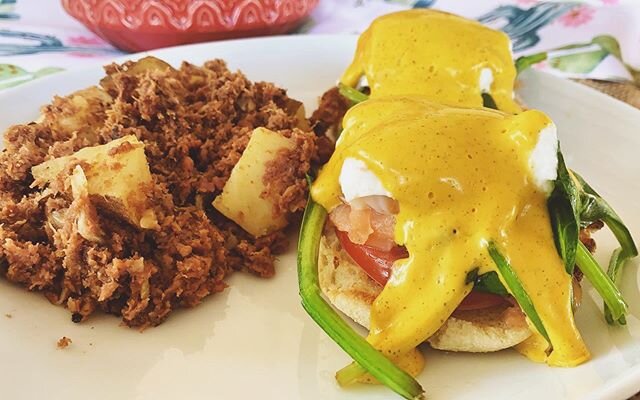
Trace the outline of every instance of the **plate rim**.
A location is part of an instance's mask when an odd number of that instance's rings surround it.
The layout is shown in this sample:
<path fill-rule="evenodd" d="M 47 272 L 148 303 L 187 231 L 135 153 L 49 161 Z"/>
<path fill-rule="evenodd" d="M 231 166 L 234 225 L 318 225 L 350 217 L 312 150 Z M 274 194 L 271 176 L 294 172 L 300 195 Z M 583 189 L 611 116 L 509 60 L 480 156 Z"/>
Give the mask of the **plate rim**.
<path fill-rule="evenodd" d="M 262 37 L 240 38 L 207 42 L 187 44 L 167 47 L 140 52 L 123 54 L 116 57 L 107 57 L 96 61 L 92 64 L 76 68 L 71 68 L 14 86 L 0 91 L 0 98 L 40 84 L 52 82 L 56 79 L 62 79 L 68 75 L 75 73 L 81 73 L 100 69 L 108 63 L 120 63 L 131 60 L 136 60 L 145 56 L 152 55 L 160 58 L 166 53 L 191 50 L 195 52 L 199 49 L 236 44 L 241 46 L 246 43 L 265 42 L 309 41 L 314 40 L 357 40 L 360 35 L 343 33 L 333 34 L 318 33 L 320 34 L 309 34 L 277 35 Z M 636 113 L 640 118 L 640 110 L 622 101 L 588 86 L 574 81 L 568 78 L 558 76 L 546 71 L 536 70 L 531 68 L 521 73 L 525 76 L 534 75 L 544 79 L 571 85 L 574 89 L 598 97 L 600 101 L 604 101 L 614 104 L 624 110 Z"/>

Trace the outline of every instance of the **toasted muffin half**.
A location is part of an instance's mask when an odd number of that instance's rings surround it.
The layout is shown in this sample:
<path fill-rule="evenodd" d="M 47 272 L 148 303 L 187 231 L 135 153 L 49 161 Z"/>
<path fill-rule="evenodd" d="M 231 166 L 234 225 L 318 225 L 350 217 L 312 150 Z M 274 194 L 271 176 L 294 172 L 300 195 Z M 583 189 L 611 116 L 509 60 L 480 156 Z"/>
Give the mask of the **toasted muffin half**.
<path fill-rule="evenodd" d="M 527 324 L 525 316 L 518 307 L 504 305 L 478 310 L 456 311 L 435 334 L 428 339 L 429 344 L 434 348 L 442 350 L 466 352 L 492 352 L 512 347 L 528 338 L 532 333 Z M 344 250 L 332 226 L 328 226 L 321 239 L 318 259 L 319 281 L 321 289 L 335 307 L 364 327 L 370 328 L 370 309 L 373 302 L 381 292 L 383 287 L 370 278 L 353 260 Z"/>

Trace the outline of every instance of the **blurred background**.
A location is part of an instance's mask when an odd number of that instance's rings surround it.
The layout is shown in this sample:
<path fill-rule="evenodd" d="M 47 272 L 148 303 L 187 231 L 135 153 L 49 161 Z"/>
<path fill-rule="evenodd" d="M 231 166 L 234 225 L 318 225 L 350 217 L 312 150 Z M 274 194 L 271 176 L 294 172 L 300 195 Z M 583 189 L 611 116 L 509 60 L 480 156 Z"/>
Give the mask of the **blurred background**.
<path fill-rule="evenodd" d="M 0 0 L 0 89 L 8 88 L 59 71 L 107 61 L 123 54 L 188 43 L 279 34 L 322 34 L 361 33 L 375 17 L 388 12 L 410 8 L 435 8 L 456 13 L 504 31 L 511 37 L 515 55 L 520 56 L 549 51 L 549 58 L 534 67 L 556 74 L 577 79 L 640 108 L 640 74 L 633 66 L 640 67 L 640 2 L 635 0 L 546 1 L 528 0 L 484 0 L 480 1 L 440 0 L 61 0 Z"/>

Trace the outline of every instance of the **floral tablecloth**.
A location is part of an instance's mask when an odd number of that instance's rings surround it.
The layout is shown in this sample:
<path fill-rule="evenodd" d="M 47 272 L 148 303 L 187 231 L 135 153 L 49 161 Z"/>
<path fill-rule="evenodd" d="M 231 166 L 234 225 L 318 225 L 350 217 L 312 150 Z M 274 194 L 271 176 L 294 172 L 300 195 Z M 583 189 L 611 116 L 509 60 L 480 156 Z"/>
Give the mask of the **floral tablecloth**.
<path fill-rule="evenodd" d="M 511 36 L 516 55 L 529 54 L 579 43 L 586 45 L 575 49 L 562 49 L 552 52 L 556 57 L 535 66 L 565 76 L 615 80 L 630 80 L 634 71 L 631 66 L 640 66 L 640 2 L 636 0 L 553 1 L 521 0 L 510 1 L 488 0 L 479 1 L 439 0 L 322 0 L 308 21 L 294 33 L 301 34 L 328 33 L 359 33 L 378 15 L 407 8 L 430 7 L 454 12 L 503 30 Z M 65 13 L 58 0 L 0 0 L 0 89 L 9 87 L 62 70 L 82 67 L 91 64 L 102 63 L 122 53 L 99 38 Z M 597 41 L 593 38 L 608 35 L 618 40 Z"/>

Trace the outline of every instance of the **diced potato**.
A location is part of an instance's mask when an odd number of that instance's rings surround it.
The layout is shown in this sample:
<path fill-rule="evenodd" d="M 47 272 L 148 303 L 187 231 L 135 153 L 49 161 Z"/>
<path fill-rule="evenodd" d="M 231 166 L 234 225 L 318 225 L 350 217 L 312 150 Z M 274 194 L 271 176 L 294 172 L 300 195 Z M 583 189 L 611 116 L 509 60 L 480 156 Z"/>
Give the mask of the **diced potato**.
<path fill-rule="evenodd" d="M 128 65 L 125 72 L 130 75 L 136 75 L 141 74 L 147 71 L 152 71 L 156 70 L 160 71 L 169 69 L 173 69 L 170 64 L 169 64 L 164 61 L 152 56 L 147 56 L 135 61 L 124 65 Z M 106 76 L 100 81 L 100 85 L 107 90 L 112 89 L 112 80 L 111 76 Z"/>
<path fill-rule="evenodd" d="M 235 222 L 252 235 L 256 237 L 262 236 L 285 226 L 287 222 L 284 215 L 274 215 L 274 199 L 264 198 L 260 195 L 266 190 L 263 181 L 267 163 L 275 158 L 278 152 L 283 149 L 292 149 L 295 145 L 292 139 L 287 138 L 265 128 L 256 128 L 253 132 L 247 147 L 238 162 L 234 167 L 229 178 L 224 187 L 222 192 L 213 202 L 213 206 L 224 215 Z"/>
<path fill-rule="evenodd" d="M 58 178 L 59 174 L 65 171 L 71 163 L 80 163 L 86 176 L 89 196 L 104 207 L 126 218 L 133 224 L 146 229 L 157 227 L 157 221 L 153 210 L 148 207 L 144 189 L 152 186 L 152 179 L 144 151 L 144 144 L 138 141 L 135 136 L 129 135 L 100 146 L 88 147 L 82 149 L 72 155 L 49 160 L 32 168 L 32 173 L 36 185 L 41 186 Z"/>
<path fill-rule="evenodd" d="M 308 131 L 310 128 L 309 122 L 306 117 L 306 114 L 304 105 L 302 102 L 292 99 L 288 99 L 287 104 L 286 102 L 285 108 L 288 114 L 296 117 L 297 121 L 297 127 L 302 130 Z"/>
<path fill-rule="evenodd" d="M 172 69 L 171 65 L 164 61 L 155 57 L 151 56 L 146 56 L 133 63 L 126 71 L 132 74 L 139 74 L 147 71 L 154 70 L 161 70 Z"/>
<path fill-rule="evenodd" d="M 43 107 L 40 119 L 35 122 L 45 123 L 51 130 L 59 135 L 64 133 L 68 135 L 75 134 L 81 137 L 85 137 L 93 141 L 97 140 L 96 136 L 100 126 L 102 126 L 105 118 L 105 108 L 114 101 L 109 94 L 104 90 L 96 86 L 91 87 L 77 91 L 65 97 L 59 97 L 55 99 L 51 107 Z"/>

